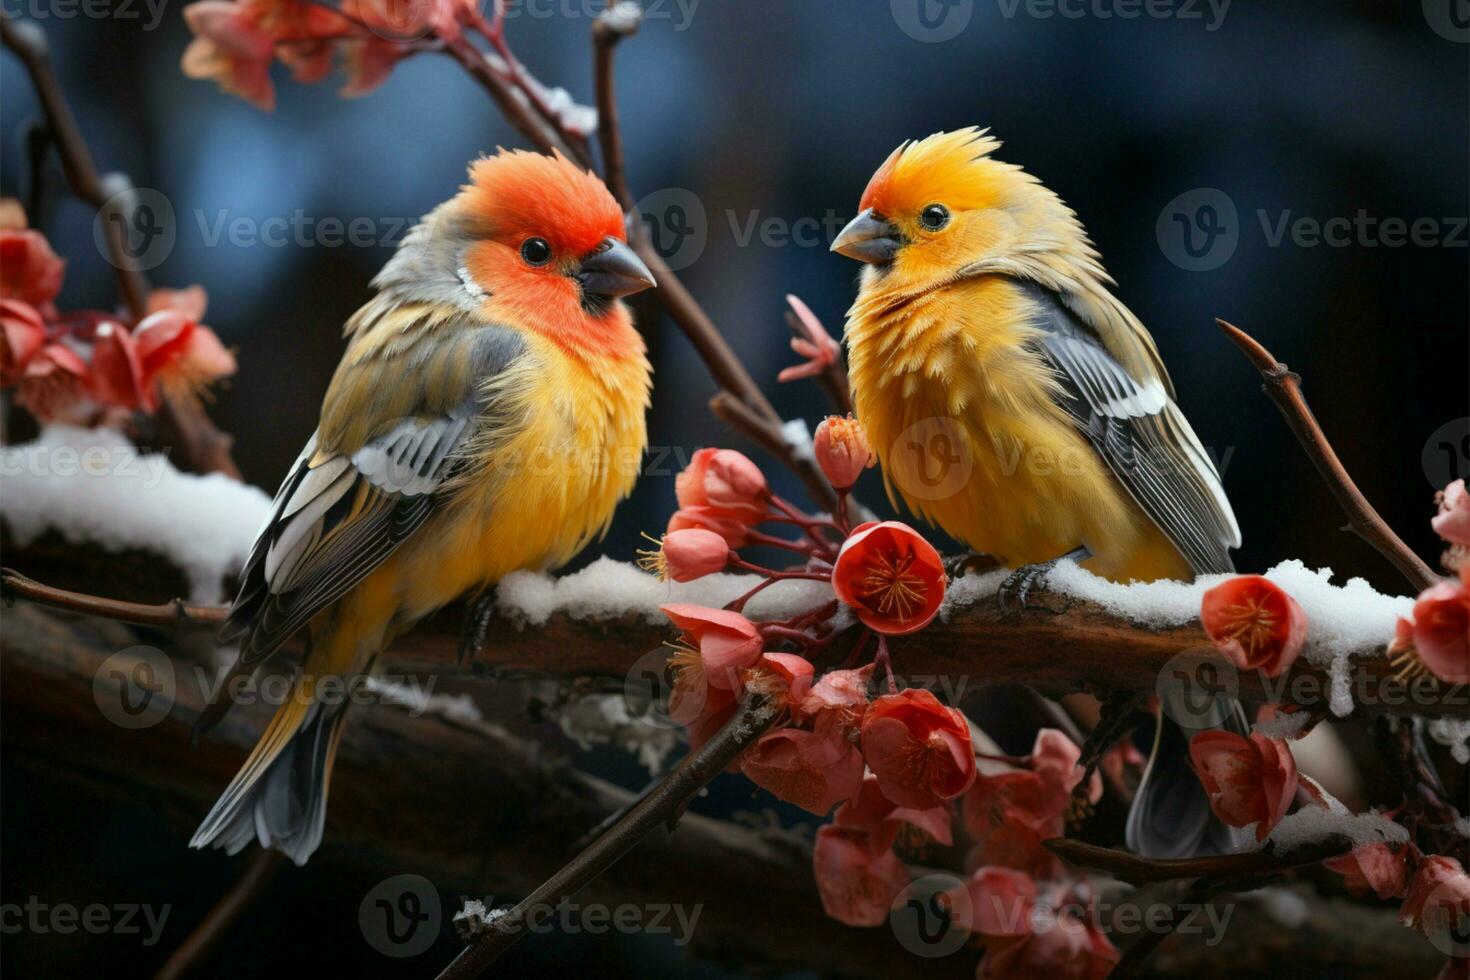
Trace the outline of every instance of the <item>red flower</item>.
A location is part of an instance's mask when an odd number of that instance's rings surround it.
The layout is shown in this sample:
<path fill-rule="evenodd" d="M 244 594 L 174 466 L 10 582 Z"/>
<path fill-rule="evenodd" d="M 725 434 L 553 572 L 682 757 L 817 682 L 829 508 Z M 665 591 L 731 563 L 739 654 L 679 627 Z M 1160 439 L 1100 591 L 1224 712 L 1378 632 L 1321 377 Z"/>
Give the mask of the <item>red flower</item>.
<path fill-rule="evenodd" d="M 969 906 L 969 930 L 985 938 L 985 951 L 976 977 L 1000 980 L 1030 980 L 1035 977 L 1073 978 L 1077 980 L 1103 980 L 1120 957 L 1117 951 L 1091 920 L 1081 919 L 1057 909 L 1050 898 L 1041 895 L 1035 882 L 1023 872 L 997 867 L 981 867 L 965 882 L 970 901 L 957 903 L 960 908 Z"/>
<path fill-rule="evenodd" d="M 834 488 L 841 492 L 850 490 L 865 469 L 875 464 L 876 458 L 871 451 L 863 428 L 852 417 L 828 416 L 817 428 L 813 443 L 814 455 L 823 473 Z"/>
<path fill-rule="evenodd" d="M 1082 750 L 1064 733 L 1056 729 L 1044 728 L 1037 733 L 1030 758 L 1030 766 L 1055 795 L 1058 812 L 1064 812 L 1069 805 L 1074 788 L 1080 783 L 1085 771 L 1079 763 Z M 1095 804 L 1101 797 L 1103 789 L 1099 773 L 1094 769 L 1088 790 L 1088 799 Z"/>
<path fill-rule="evenodd" d="M 965 827 L 976 847 L 966 863 L 971 866 L 993 865 L 1011 868 L 1044 878 L 1053 876 L 1061 866 L 1054 854 L 1042 846 L 1042 841 L 1062 835 L 1068 799 L 1034 771 L 1017 770 L 990 776 L 980 774 L 964 797 L 962 811 Z"/>
<path fill-rule="evenodd" d="M 1407 887 L 1406 848 L 1402 845 L 1378 842 L 1360 846 L 1348 853 L 1324 861 L 1323 866 L 1344 876 L 1346 886 L 1353 895 L 1360 898 L 1371 888 L 1379 899 L 1399 898 L 1404 895 Z"/>
<path fill-rule="evenodd" d="M 145 315 L 167 310 L 176 312 L 197 323 L 202 321 L 207 308 L 207 293 L 202 286 L 196 284 L 180 289 L 159 288 L 151 290 L 146 302 Z"/>
<path fill-rule="evenodd" d="M 222 345 L 212 330 L 195 322 L 177 310 L 163 309 L 148 315 L 134 327 L 133 334 L 142 368 L 142 388 L 153 398 L 152 390 L 156 383 L 175 393 L 193 395 L 212 382 L 233 374 L 236 369 L 235 359 Z"/>
<path fill-rule="evenodd" d="M 976 777 L 975 762 L 968 724 L 962 713 L 941 704 L 930 691 L 913 689 L 875 699 L 866 711 L 861 728 L 862 755 L 874 773 L 884 795 L 900 806 L 927 809 L 965 793 Z"/>
<path fill-rule="evenodd" d="M 762 652 L 762 639 L 756 626 L 739 613 L 687 604 L 667 604 L 659 607 L 671 621 L 683 631 L 694 649 L 698 651 L 701 668 L 709 684 L 714 687 L 738 690 L 740 686 L 739 671 L 756 663 Z"/>
<path fill-rule="evenodd" d="M 786 298 L 792 312 L 788 314 L 788 321 L 806 335 L 792 337 L 791 347 L 797 354 L 806 359 L 804 363 L 783 368 L 778 375 L 778 381 L 783 383 L 819 375 L 840 358 L 841 348 L 805 303 L 796 296 L 788 294 Z"/>
<path fill-rule="evenodd" d="M 741 453 L 726 449 L 705 448 L 696 452 L 688 467 L 676 477 L 676 495 L 681 508 L 709 508 L 713 516 L 749 524 L 758 523 L 765 514 L 770 493 L 765 477 L 756 465 Z"/>
<path fill-rule="evenodd" d="M 1400 920 L 1403 925 L 1417 929 L 1443 950 L 1465 935 L 1470 924 L 1470 878 L 1456 859 L 1440 855 L 1430 855 L 1421 862 L 1400 912 Z"/>
<path fill-rule="evenodd" d="M 1206 791 L 1215 814 L 1228 826 L 1241 827 L 1256 824 L 1257 841 L 1264 840 L 1285 814 L 1295 795 L 1298 779 L 1295 761 L 1284 740 L 1269 738 L 1254 731 L 1248 738 L 1227 731 L 1206 731 L 1193 736 L 1190 746 L 1190 760 Z"/>
<path fill-rule="evenodd" d="M 8 208 L 4 226 L 0 228 L 0 299 L 21 301 L 36 307 L 46 308 L 60 291 L 66 263 L 52 251 L 45 236 L 41 232 L 24 227 L 22 211 L 17 215 L 18 208 Z"/>
<path fill-rule="evenodd" d="M 839 599 L 853 608 L 860 621 L 880 633 L 895 635 L 912 633 L 926 626 L 937 614 L 943 599 L 946 581 L 943 565 L 938 552 L 916 531 L 899 521 L 865 523 L 856 528 L 843 544 L 833 569 L 833 587 Z"/>
<path fill-rule="evenodd" d="M 92 389 L 94 397 L 102 403 L 127 409 L 140 409 L 151 411 L 156 407 L 157 401 L 151 385 L 145 385 L 141 360 L 133 336 L 121 323 L 109 321 L 98 325 L 94 333 L 92 355 Z"/>
<path fill-rule="evenodd" d="M 1465 480 L 1459 479 L 1448 485 L 1440 496 L 1438 513 L 1431 521 L 1434 531 L 1449 544 L 1470 549 L 1470 494 L 1467 490 Z"/>
<path fill-rule="evenodd" d="M 801 706 L 811 690 L 814 668 L 810 661 L 796 654 L 773 652 L 764 652 L 753 667 L 747 671 L 744 683 L 745 688 L 761 691 L 779 700 L 795 714 L 799 714 Z"/>
<path fill-rule="evenodd" d="M 868 705 L 867 687 L 874 668 L 869 665 L 857 670 L 833 670 L 822 676 L 804 698 L 799 713 L 817 732 L 835 728 L 848 737 L 856 736 Z"/>
<path fill-rule="evenodd" d="M 1297 603 L 1282 589 L 1264 577 L 1249 575 L 1231 578 L 1207 591 L 1203 596 L 1201 618 L 1205 631 L 1216 647 L 1241 669 L 1260 669 L 1273 678 L 1290 666 L 1300 652 L 1305 642 L 1307 626 L 1306 616 Z"/>
<path fill-rule="evenodd" d="M 893 900 L 909 885 L 910 877 L 904 866 L 890 848 L 874 853 L 867 845 L 866 835 L 830 824 L 818 830 L 813 851 L 813 873 L 823 907 L 827 915 L 845 924 L 855 926 L 876 926 L 886 923 Z"/>
<path fill-rule="evenodd" d="M 863 780 L 863 759 L 854 746 L 839 736 L 823 736 L 799 729 L 785 728 L 764 733 L 741 757 L 741 769 L 750 780 L 779 798 L 819 815 L 826 815 L 835 805 L 856 793 Z"/>
<path fill-rule="evenodd" d="M 662 541 L 655 564 L 662 577 L 678 582 L 688 582 L 723 570 L 729 562 L 730 549 L 725 539 L 715 532 L 699 528 L 686 528 L 668 532 Z"/>
<path fill-rule="evenodd" d="M 1458 579 L 1442 581 L 1421 592 L 1414 605 L 1411 620 L 1399 619 L 1394 642 L 1389 647 L 1390 652 L 1396 652 L 1412 646 L 1421 662 L 1440 679 L 1452 683 L 1470 683 L 1470 583 L 1470 564 L 1461 567 Z"/>
<path fill-rule="evenodd" d="M 29 359 L 17 387 L 16 402 L 42 422 L 55 421 L 82 424 L 91 412 L 79 411 L 87 405 L 86 397 L 90 380 L 90 371 L 85 361 L 63 343 L 48 343 Z"/>
<path fill-rule="evenodd" d="M 891 848 L 898 837 L 907 829 L 924 839 L 948 846 L 953 842 L 951 808 L 946 804 L 923 810 L 897 806 L 883 794 L 875 776 L 868 772 L 857 792 L 837 810 L 833 820 L 836 825 L 852 832 L 866 834 L 871 850 L 882 851 Z"/>
<path fill-rule="evenodd" d="M 8 386 L 16 383 L 22 376 L 27 364 L 44 345 L 46 334 L 45 325 L 38 311 L 29 304 L 18 300 L 0 299 L 0 384 Z"/>
<path fill-rule="evenodd" d="M 236 95 L 263 110 L 270 111 L 274 108 L 275 94 L 269 74 L 276 39 L 263 25 L 263 14 L 248 3 L 228 0 L 201 0 L 184 8 L 185 22 L 195 36 L 184 52 L 181 65 L 183 73 L 190 78 L 215 80 L 224 91 Z"/>
<path fill-rule="evenodd" d="M 721 536 L 729 548 L 738 548 L 746 542 L 750 525 L 743 520 L 730 517 L 712 507 L 698 506 L 680 507 L 670 518 L 666 528 L 667 534 L 688 529 L 708 530 Z"/>

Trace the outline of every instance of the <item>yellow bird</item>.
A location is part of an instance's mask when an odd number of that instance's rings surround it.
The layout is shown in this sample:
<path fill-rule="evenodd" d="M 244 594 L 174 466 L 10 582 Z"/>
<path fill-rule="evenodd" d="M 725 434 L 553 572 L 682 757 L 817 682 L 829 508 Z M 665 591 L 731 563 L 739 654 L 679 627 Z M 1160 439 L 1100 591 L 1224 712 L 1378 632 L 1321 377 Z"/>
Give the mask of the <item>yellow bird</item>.
<path fill-rule="evenodd" d="M 874 174 L 860 201 L 860 213 L 833 242 L 833 250 L 866 263 L 845 332 L 855 410 L 881 462 L 889 493 L 963 543 L 1018 569 L 1001 593 L 1024 595 L 1034 578 L 1063 556 L 1115 581 L 1179 578 L 1233 569 L 1228 549 L 1240 545 L 1240 533 L 1216 468 L 1176 404 L 1174 390 L 1150 334 L 1112 291 L 1113 284 L 1074 212 L 1036 178 L 993 157 L 998 141 L 971 127 L 899 146 Z M 1212 820 L 1199 783 L 1185 766 L 1187 739 L 1165 721 L 1128 826 L 1133 849 L 1157 857 L 1228 847 L 1224 826 Z M 1222 704 L 1214 719 L 1242 727 L 1238 706 Z"/>
<path fill-rule="evenodd" d="M 322 840 L 330 772 L 344 717 L 343 687 L 366 673 L 383 647 L 414 622 L 462 594 L 482 589 L 512 570 L 555 568 L 607 529 L 616 503 L 632 489 L 644 449 L 652 370 L 622 297 L 653 285 L 651 274 L 626 243 L 622 211 L 598 179 L 559 156 L 503 151 L 472 166 L 469 185 L 418 224 L 375 280 L 379 293 L 346 324 L 347 348 L 325 396 L 318 427 L 285 480 L 248 561 L 221 639 L 241 643 L 237 673 L 259 666 L 295 633 L 306 630 L 307 649 L 287 698 L 239 772 L 193 836 L 192 847 L 221 846 L 232 854 L 255 839 L 303 864 Z"/>

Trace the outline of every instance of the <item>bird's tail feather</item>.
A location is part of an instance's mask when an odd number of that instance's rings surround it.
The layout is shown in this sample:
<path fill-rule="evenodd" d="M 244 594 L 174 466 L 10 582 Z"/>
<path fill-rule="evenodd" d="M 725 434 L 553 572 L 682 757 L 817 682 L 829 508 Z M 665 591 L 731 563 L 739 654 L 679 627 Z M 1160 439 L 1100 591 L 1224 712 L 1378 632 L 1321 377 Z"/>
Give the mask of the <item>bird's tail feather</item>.
<path fill-rule="evenodd" d="M 1162 704 L 1152 752 L 1128 816 L 1125 839 L 1130 850 L 1145 857 L 1166 859 L 1226 853 L 1235 850 L 1236 833 L 1213 814 L 1203 787 L 1189 763 L 1190 736 L 1209 727 L 1219 727 L 1242 734 L 1250 732 L 1240 703 L 1217 695 L 1213 714 L 1218 723 L 1199 728 L 1184 727 L 1173 719 L 1177 717 L 1195 718 L 1199 711 L 1191 706 L 1172 711 L 1171 705 Z"/>
<path fill-rule="evenodd" d="M 257 746 L 191 838 L 190 847 L 218 846 L 234 855 L 255 839 L 263 846 L 277 848 L 299 865 L 304 864 L 320 843 L 323 832 L 330 775 L 345 716 L 345 703 L 327 706 L 303 696 L 300 677 L 293 686 L 292 696 L 280 707 Z"/>

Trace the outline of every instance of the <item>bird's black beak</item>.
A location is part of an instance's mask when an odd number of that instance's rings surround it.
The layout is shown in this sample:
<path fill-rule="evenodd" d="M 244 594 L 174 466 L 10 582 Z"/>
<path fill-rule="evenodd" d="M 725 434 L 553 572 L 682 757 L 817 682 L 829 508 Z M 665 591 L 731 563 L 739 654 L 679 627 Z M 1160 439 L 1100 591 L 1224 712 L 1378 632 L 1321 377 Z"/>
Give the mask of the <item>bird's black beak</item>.
<path fill-rule="evenodd" d="M 831 245 L 832 251 L 862 262 L 878 265 L 891 261 L 904 242 L 902 232 L 886 219 L 876 214 L 870 208 L 863 211 L 844 228 Z"/>
<path fill-rule="evenodd" d="M 629 245 L 610 236 L 605 238 L 597 248 L 583 259 L 576 276 L 585 294 L 612 298 L 633 294 L 656 285 L 653 275 Z"/>

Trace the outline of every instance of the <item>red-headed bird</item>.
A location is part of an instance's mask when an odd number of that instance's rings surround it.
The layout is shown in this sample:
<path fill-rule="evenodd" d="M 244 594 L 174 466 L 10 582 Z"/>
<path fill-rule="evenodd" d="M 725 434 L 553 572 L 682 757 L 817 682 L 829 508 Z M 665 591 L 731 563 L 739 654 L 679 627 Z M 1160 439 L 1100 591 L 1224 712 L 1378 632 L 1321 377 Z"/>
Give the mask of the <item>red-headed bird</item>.
<path fill-rule="evenodd" d="M 998 141 L 972 128 L 901 145 L 874 174 L 860 201 L 860 213 L 834 241 L 833 250 L 866 263 L 845 330 L 856 414 L 880 459 L 890 493 L 967 545 L 1018 569 L 1001 593 L 1024 592 L 1037 574 L 1064 556 L 1101 575 L 1119 581 L 1177 578 L 1233 570 L 1228 550 L 1240 544 L 1239 530 L 1214 465 L 1175 402 L 1175 392 L 1151 336 L 1112 291 L 1113 283 L 1073 211 L 1034 177 L 993 157 Z M 1227 848 L 1228 829 L 1212 818 L 1204 793 L 1187 765 L 1187 738 L 1165 720 L 1128 824 L 1130 847 L 1150 856 L 1173 856 Z M 1245 725 L 1238 707 L 1223 701 L 1194 727 Z"/>
<path fill-rule="evenodd" d="M 326 393 L 317 430 L 290 471 L 241 575 L 241 585 L 220 638 L 240 642 L 238 672 L 260 665 L 296 632 L 306 631 L 306 651 L 288 697 L 235 778 L 202 822 L 190 845 L 237 851 L 254 839 L 303 863 L 321 842 L 330 774 L 347 704 L 340 686 L 367 672 L 381 649 L 411 624 L 462 594 L 482 589 L 513 570 L 558 567 L 608 528 L 616 503 L 632 489 L 644 449 L 652 370 L 622 297 L 653 285 L 651 273 L 626 244 L 622 211 L 598 179 L 559 156 L 503 151 L 472 164 L 469 184 L 416 225 L 374 281 L 379 293 L 348 321 L 346 350 Z"/>

